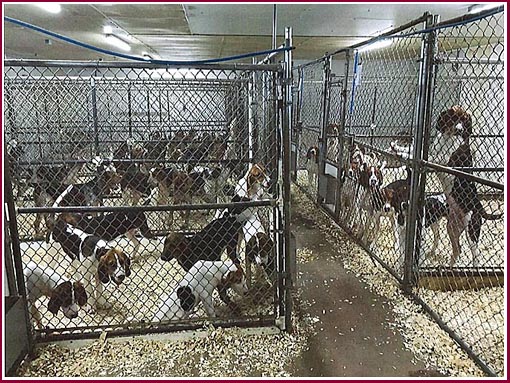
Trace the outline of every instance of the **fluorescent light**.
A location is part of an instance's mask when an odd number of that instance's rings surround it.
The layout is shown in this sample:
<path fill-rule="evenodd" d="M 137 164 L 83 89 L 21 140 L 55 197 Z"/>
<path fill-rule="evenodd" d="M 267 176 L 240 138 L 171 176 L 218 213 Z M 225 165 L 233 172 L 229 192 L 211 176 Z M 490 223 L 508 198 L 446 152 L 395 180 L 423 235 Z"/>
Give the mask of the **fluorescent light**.
<path fill-rule="evenodd" d="M 476 4 L 469 7 L 468 8 L 468 13 L 471 14 L 477 13 L 483 11 L 495 8 L 500 6 L 504 4 L 505 3 L 489 3 L 485 4 Z"/>
<path fill-rule="evenodd" d="M 56 14 L 61 12 L 61 8 L 60 4 L 56 3 L 36 3 L 38 4 L 34 4 L 47 12 Z"/>
<path fill-rule="evenodd" d="M 130 45 L 114 35 L 110 34 L 106 35 L 105 34 L 105 38 L 108 43 L 122 50 L 126 51 L 130 51 L 131 49 Z"/>
<path fill-rule="evenodd" d="M 389 39 L 384 39 L 376 41 L 368 45 L 362 47 L 358 49 L 358 52 L 362 52 L 372 50 L 379 49 L 390 46 L 393 42 L 392 39 L 388 38 Z"/>

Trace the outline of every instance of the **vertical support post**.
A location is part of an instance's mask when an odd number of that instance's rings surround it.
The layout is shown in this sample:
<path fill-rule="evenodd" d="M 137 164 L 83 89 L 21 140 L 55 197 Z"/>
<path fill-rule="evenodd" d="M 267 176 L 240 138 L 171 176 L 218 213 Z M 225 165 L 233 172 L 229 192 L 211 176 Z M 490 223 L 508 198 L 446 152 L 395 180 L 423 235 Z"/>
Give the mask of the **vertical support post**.
<path fill-rule="evenodd" d="M 148 132 L 148 130 L 149 132 L 151 127 L 151 123 L 150 102 L 150 91 L 151 90 L 147 89 L 147 95 L 146 99 L 147 103 L 147 122 L 148 126 L 143 129 Z"/>
<path fill-rule="evenodd" d="M 131 138 L 132 138 L 132 102 L 131 85 L 128 85 L 128 137 Z"/>
<path fill-rule="evenodd" d="M 285 277 L 284 281 L 285 295 L 284 293 L 285 305 L 285 329 L 290 332 L 292 329 L 291 317 L 292 303 L 291 289 L 292 285 L 290 250 L 291 239 L 290 226 L 291 213 L 290 204 L 290 189 L 291 181 L 290 177 L 291 161 L 291 154 L 290 131 L 292 124 L 292 51 L 288 49 L 285 53 L 284 84 L 283 83 L 284 92 L 284 101 L 282 117 L 283 165 L 283 171 L 282 175 L 283 181 L 283 220 L 284 254 Z M 285 31 L 285 47 L 289 49 L 292 45 L 292 28 L 286 26 Z"/>
<path fill-rule="evenodd" d="M 97 104 L 97 100 L 96 87 L 94 77 L 91 77 L 91 85 L 92 105 L 93 119 L 94 133 L 95 147 L 94 145 L 95 156 L 99 156 L 99 138 L 98 123 Z"/>
<path fill-rule="evenodd" d="M 337 170 L 337 186 L 335 208 L 335 218 L 338 222 L 340 216 L 341 200 L 340 198 L 342 185 L 341 182 L 341 174 L 344 162 L 344 148 L 345 144 L 344 142 L 346 138 L 345 135 L 345 130 L 347 107 L 348 77 L 349 79 L 349 66 L 351 54 L 351 50 L 347 50 L 345 54 L 345 69 L 344 76 L 343 87 L 341 95 L 341 112 L 340 125 L 338 133 L 338 147 Z"/>
<path fill-rule="evenodd" d="M 327 140 L 327 128 L 329 121 L 329 102 L 330 98 L 329 96 L 331 73 L 331 59 L 327 54 L 324 60 L 323 75 L 323 83 L 321 107 L 321 113 L 319 145 L 319 170 L 317 184 L 317 203 L 321 204 L 321 199 L 319 191 L 319 186 L 321 178 L 325 175 L 326 154 L 328 149 Z"/>
<path fill-rule="evenodd" d="M 272 34 L 272 49 L 274 50 L 276 49 L 277 31 L 277 4 L 274 4 L 273 7 L 273 15 Z"/>
<path fill-rule="evenodd" d="M 420 206 L 423 206 L 425 186 L 425 177 L 422 173 L 422 162 L 424 149 L 428 149 L 428 141 L 431 119 L 431 99 L 433 80 L 433 70 L 434 46 L 435 32 L 428 32 L 423 39 L 419 75 L 420 73 L 419 92 L 417 107 L 417 127 L 415 131 L 414 139 L 412 163 L 412 171 L 409 209 L 407 213 L 407 218 L 403 283 L 402 289 L 406 292 L 410 292 L 411 288 L 414 283 L 413 270 L 416 264 L 415 259 L 419 254 L 420 245 L 421 239 L 421 228 L 422 224 L 419 212 Z M 427 29 L 433 25 L 433 16 L 427 13 L 427 17 L 424 28 Z"/>
<path fill-rule="evenodd" d="M 17 293 L 21 298 L 23 302 L 25 321 L 28 337 L 28 352 L 32 353 L 34 345 L 30 315 L 28 311 L 28 305 L 26 297 L 27 296 L 26 292 L 24 275 L 23 270 L 22 259 L 16 213 L 15 209 L 10 168 L 10 165 L 7 161 L 6 155 L 4 153 L 4 163 L 8 165 L 4 167 L 4 181 L 5 203 L 6 214 L 8 221 L 9 230 L 12 247 L 12 253 L 16 278 Z M 9 289 L 13 286 L 9 285 Z"/>
<path fill-rule="evenodd" d="M 254 96 L 255 78 L 256 74 L 254 70 L 250 77 L 248 83 L 248 158 L 250 163 L 254 163 L 253 139 L 254 129 L 254 113 L 253 108 L 255 107 Z M 256 59 L 252 57 L 252 63 L 256 65 Z"/>

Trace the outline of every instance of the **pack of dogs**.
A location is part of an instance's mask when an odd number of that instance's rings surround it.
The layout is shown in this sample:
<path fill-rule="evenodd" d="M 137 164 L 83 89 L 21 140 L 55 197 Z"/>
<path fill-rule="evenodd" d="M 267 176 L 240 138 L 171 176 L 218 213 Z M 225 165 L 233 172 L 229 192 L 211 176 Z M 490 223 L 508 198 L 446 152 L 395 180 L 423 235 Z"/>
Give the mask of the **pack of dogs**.
<path fill-rule="evenodd" d="M 360 240 L 371 248 L 380 232 L 381 217 L 389 217 L 393 228 L 394 251 L 398 256 L 400 266 L 404 262 L 406 231 L 406 223 L 411 187 L 411 170 L 405 167 L 405 176 L 390 183 L 384 184 L 386 162 L 380 160 L 378 154 L 365 150 L 363 146 L 355 144 L 348 148 L 346 165 L 340 171 L 339 177 L 341 185 L 340 200 L 342 221 L 351 227 Z M 426 258 L 435 257 L 438 248 L 440 232 L 439 225 L 442 219 L 446 220 L 446 231 L 452 247 L 449 268 L 454 267 L 458 261 L 462 251 L 460 243 L 461 236 L 465 231 L 473 267 L 478 267 L 481 256 L 479 246 L 481 228 L 484 220 L 496 220 L 502 218 L 503 214 L 491 214 L 486 211 L 481 202 L 474 182 L 464 177 L 446 173 L 436 172 L 441 188 L 441 192 L 427 195 L 418 210 L 418 216 L 424 229 L 432 232 L 432 245 L 424 254 Z M 473 158 L 470 145 L 470 138 L 472 134 L 472 119 L 470 114 L 460 106 L 456 105 L 440 113 L 435 124 L 436 133 L 429 150 L 429 161 L 446 167 L 464 168 L 468 174 L 473 166 Z M 389 152 L 404 159 L 412 158 L 413 148 L 412 143 L 398 140 L 390 143 Z M 314 186 L 319 166 L 315 164 L 319 149 L 314 145 L 307 152 L 307 166 L 310 184 Z"/>
<path fill-rule="evenodd" d="M 133 205 L 150 203 L 155 200 L 158 205 L 190 204 L 195 197 L 206 203 L 219 202 L 222 193 L 228 203 L 259 201 L 271 190 L 271 176 L 261 163 L 249 164 L 245 173 L 228 190 L 224 187 L 232 173 L 228 166 L 198 166 L 184 159 L 203 160 L 204 152 L 218 160 L 225 159 L 228 148 L 219 137 L 203 136 L 213 147 L 208 153 L 204 146 L 187 146 L 182 143 L 193 139 L 192 135 L 176 136 L 164 142 L 162 135 L 155 135 L 153 143 L 147 147 L 127 141 L 107 158 L 94 158 L 90 163 L 58 166 L 41 165 L 34 170 L 31 181 L 35 206 L 102 206 L 112 192 L 119 191 Z M 35 233 L 41 233 L 41 221 L 45 220 L 46 241 L 58 243 L 67 257 L 79 266 L 71 279 L 59 274 L 55 269 L 30 262 L 24 267 L 30 309 L 37 326 L 41 328 L 41 316 L 34 303 L 43 296 L 49 297 L 48 310 L 55 315 L 60 309 L 67 318 L 75 318 L 82 306 L 90 310 L 110 309 L 112 304 L 104 294 L 104 286 L 112 282 L 118 286 L 129 282 L 132 262 L 139 261 L 139 235 L 149 240 L 157 238 L 150 230 L 146 214 L 139 210 L 126 209 L 102 214 L 61 213 L 57 217 L 53 214 L 37 214 L 34 224 Z M 268 225 L 258 209 L 240 204 L 216 213 L 214 218 L 193 235 L 172 231 L 165 237 L 160 259 L 163 263 L 175 260 L 185 274 L 168 296 L 163 298 L 154 317 L 154 321 L 188 318 L 200 303 L 209 317 L 216 317 L 212 292 L 217 291 L 222 302 L 236 315 L 240 313 L 240 306 L 228 295 L 231 290 L 242 296 L 247 292 L 252 265 L 258 267 L 271 282 L 275 277 L 275 245 L 269 233 Z M 340 170 L 342 218 L 367 245 L 372 247 L 379 233 L 382 217 L 389 217 L 393 227 L 395 251 L 402 265 L 405 251 L 406 224 L 411 188 L 411 172 L 407 169 L 406 176 L 385 185 L 386 162 L 379 159 L 377 153 L 365 151 L 362 146 L 354 145 L 348 149 L 346 165 Z M 425 256 L 434 256 L 438 248 L 440 220 L 446 219 L 447 233 L 453 249 L 449 264 L 452 268 L 461 256 L 460 236 L 466 231 L 473 266 L 477 266 L 480 256 L 478 245 L 483 221 L 500 219 L 503 214 L 488 214 L 482 205 L 475 184 L 467 178 L 444 173 L 437 173 L 443 193 L 427 195 L 417 212 L 423 227 L 433 233 L 432 247 Z M 440 113 L 435 125 L 437 132 L 430 146 L 429 161 L 450 167 L 472 168 L 474 163 L 469 141 L 473 130 L 471 116 L 458 105 Z M 319 172 L 320 152 L 316 145 L 306 152 L 307 168 L 310 185 L 316 185 Z M 412 146 L 393 141 L 389 148 L 395 155 L 409 159 L 412 155 Z M 130 254 L 110 243 L 120 237 L 125 237 L 132 242 L 134 249 Z M 92 174 L 85 182 L 78 176 L 84 165 L 92 169 Z M 171 152 L 171 158 L 183 161 L 166 166 L 162 161 Z M 186 228 L 190 218 L 188 210 L 181 213 Z M 240 254 L 243 243 L 245 265 L 241 263 Z M 353 219 L 357 214 L 365 219 Z"/>
<path fill-rule="evenodd" d="M 57 214 L 38 214 L 34 224 L 35 233 L 45 232 L 45 241 L 51 246 L 57 245 L 75 267 L 67 272 L 71 277 L 61 275 L 55 268 L 30 262 L 24 266 L 30 311 L 37 327 L 42 328 L 41 315 L 35 303 L 42 296 L 48 297 L 48 311 L 56 315 L 60 309 L 66 318 L 74 319 L 83 306 L 88 311 L 112 309 L 113 305 L 103 287 L 113 282 L 117 287 L 130 281 L 132 263 L 140 260 L 140 236 L 149 240 L 158 239 L 149 226 L 146 213 L 140 210 L 126 209 L 100 214 L 69 212 Z M 95 158 L 87 165 L 93 173 L 88 180 L 80 182 L 79 174 L 85 165 L 61 166 L 40 166 L 35 169 L 31 180 L 36 206 L 102 206 L 113 192 L 119 191 L 126 202 L 125 194 L 130 193 L 132 205 L 151 203 L 157 194 L 156 204 L 191 204 L 194 197 L 210 203 L 219 202 L 218 192 L 231 176 L 228 167 L 180 166 L 163 166 L 159 147 L 154 146 L 152 155 L 146 148 L 126 141 L 108 158 Z M 246 238 L 246 226 L 260 221 L 256 208 L 233 207 L 219 214 L 191 237 L 179 231 L 170 231 L 165 238 L 160 260 L 167 263 L 174 258 L 186 274 L 168 297 L 161 301 L 153 321 L 187 318 L 200 302 L 209 318 L 217 316 L 213 304 L 213 291 L 217 290 L 220 298 L 234 315 L 240 315 L 241 309 L 228 293 L 232 290 L 242 297 L 248 291 L 245 270 L 241 263 L 240 250 L 242 241 L 248 251 L 245 256 L 247 266 L 255 265 L 266 272 L 268 278 L 274 277 L 274 245 L 262 224 Z M 261 200 L 271 184 L 263 164 L 249 164 L 247 172 L 229 190 L 231 203 Z M 133 250 L 129 253 L 111 243 L 121 237 L 127 238 L 133 245 Z M 178 147 L 184 154 L 188 156 L 193 154 Z M 184 225 L 188 226 L 189 214 L 184 219 Z M 215 148 L 215 155 L 220 155 L 221 149 Z M 40 227 L 44 217 L 45 229 Z"/>

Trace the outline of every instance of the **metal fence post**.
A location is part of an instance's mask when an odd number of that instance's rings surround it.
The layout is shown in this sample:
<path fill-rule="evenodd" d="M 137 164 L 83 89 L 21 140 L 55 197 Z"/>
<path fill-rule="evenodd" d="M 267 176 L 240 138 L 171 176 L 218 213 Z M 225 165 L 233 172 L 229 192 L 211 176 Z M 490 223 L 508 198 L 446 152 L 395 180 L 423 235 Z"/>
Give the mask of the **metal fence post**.
<path fill-rule="evenodd" d="M 284 281 L 285 291 L 284 297 L 285 301 L 285 329 L 290 332 L 292 328 L 291 314 L 292 306 L 291 286 L 292 280 L 290 273 L 291 265 L 291 257 L 290 246 L 291 242 L 290 223 L 291 214 L 290 203 L 290 186 L 291 182 L 290 175 L 291 164 L 290 159 L 291 158 L 290 151 L 291 147 L 290 138 L 290 131 L 292 124 L 292 51 L 285 51 L 284 96 L 284 101 L 282 117 L 283 165 L 283 219 L 284 223 L 283 227 L 284 233 L 284 251 L 285 277 Z M 289 49 L 292 45 L 292 27 L 285 27 L 285 47 Z"/>
<path fill-rule="evenodd" d="M 342 185 L 340 180 L 341 178 L 341 174 L 344 161 L 343 157 L 344 153 L 345 128 L 347 107 L 348 80 L 349 72 L 349 65 L 351 53 L 351 50 L 346 50 L 345 57 L 345 75 L 343 85 L 341 103 L 341 117 L 337 140 L 338 144 L 337 173 L 337 186 L 335 206 L 335 220 L 339 222 L 341 209 L 340 203 L 341 199 L 340 197 Z"/>
<path fill-rule="evenodd" d="M 321 204 L 321 199 L 319 191 L 319 187 L 321 176 L 325 175 L 325 161 L 327 157 L 326 153 L 328 149 L 327 140 L 327 129 L 329 117 L 329 103 L 330 99 L 329 94 L 329 88 L 331 73 L 331 63 L 330 56 L 326 56 L 324 61 L 322 94 L 320 128 L 319 145 L 319 171 L 317 183 L 317 203 Z"/>
<path fill-rule="evenodd" d="M 12 252 L 14 268 L 16 279 L 17 294 L 21 297 L 23 304 L 25 321 L 28 337 L 28 352 L 32 354 L 34 347 L 34 340 L 32 330 L 30 315 L 28 311 L 28 307 L 23 268 L 19 234 L 12 185 L 10 166 L 10 161 L 7 161 L 6 155 L 4 153 L 4 187 L 5 199 L 4 212 L 8 218 L 10 241 L 12 246 Z"/>
<path fill-rule="evenodd" d="M 99 129 L 98 125 L 97 102 L 97 98 L 95 81 L 93 77 L 91 77 L 91 84 L 90 82 L 91 88 L 92 102 L 92 106 L 94 133 L 94 145 L 95 155 L 98 156 L 99 154 Z"/>
<path fill-rule="evenodd" d="M 421 161 L 423 157 L 423 148 L 425 131 L 427 131 L 430 124 L 430 108 L 432 85 L 432 81 L 434 38 L 434 32 L 429 32 L 424 37 L 422 43 L 422 49 L 420 67 L 419 92 L 417 108 L 417 125 L 413 141 L 412 173 L 409 206 L 407 217 L 403 283 L 402 289 L 408 293 L 415 282 L 413 276 L 413 270 L 415 266 L 415 259 L 419 254 L 414 251 L 421 247 L 415 243 L 421 242 L 421 214 L 419 214 L 420 206 L 423 206 L 425 180 L 423 175 Z M 433 18 L 431 14 L 426 13 L 425 29 L 429 28 L 433 23 Z"/>

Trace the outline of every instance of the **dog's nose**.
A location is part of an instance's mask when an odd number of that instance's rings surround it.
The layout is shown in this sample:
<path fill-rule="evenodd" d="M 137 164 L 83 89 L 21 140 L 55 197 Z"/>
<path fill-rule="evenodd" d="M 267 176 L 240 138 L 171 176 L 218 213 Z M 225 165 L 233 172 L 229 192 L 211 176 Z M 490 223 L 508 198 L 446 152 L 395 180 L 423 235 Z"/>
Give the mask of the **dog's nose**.
<path fill-rule="evenodd" d="M 121 282 L 125 279 L 125 275 L 123 274 L 122 274 L 117 277 L 120 282 L 121 280 Z"/>
<path fill-rule="evenodd" d="M 69 314 L 69 318 L 72 319 L 76 318 L 78 317 L 78 313 L 76 312 L 72 312 L 74 313 Z"/>

